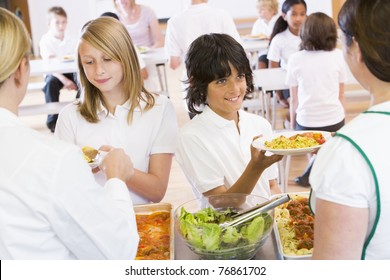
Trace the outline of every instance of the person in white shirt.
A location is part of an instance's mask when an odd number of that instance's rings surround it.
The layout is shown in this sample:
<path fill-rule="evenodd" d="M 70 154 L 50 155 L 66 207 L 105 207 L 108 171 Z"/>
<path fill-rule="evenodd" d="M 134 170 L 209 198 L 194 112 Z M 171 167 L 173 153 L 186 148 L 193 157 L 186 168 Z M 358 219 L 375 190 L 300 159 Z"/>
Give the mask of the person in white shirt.
<path fill-rule="evenodd" d="M 314 232 L 314 244 L 313 259 L 345 259 L 390 260 L 390 175 L 388 164 L 390 153 L 388 141 L 390 134 L 390 30 L 388 24 L 388 20 L 390 12 L 390 0 L 346 0 L 338 15 L 338 24 L 341 30 L 341 40 L 344 57 L 353 75 L 360 84 L 373 95 L 375 104 L 343 127 L 319 150 L 310 178 L 312 188 L 311 207 L 315 213 Z"/>
<path fill-rule="evenodd" d="M 110 145 L 123 148 L 131 158 L 135 168 L 135 174 L 126 182 L 134 204 L 141 204 L 161 201 L 167 189 L 172 159 L 176 148 L 177 126 L 176 114 L 172 102 L 165 96 L 151 93 L 144 88 L 134 46 L 128 32 L 122 23 L 110 17 L 101 17 L 87 23 L 83 28 L 78 48 L 78 54 L 80 82 L 83 88 L 82 97 L 80 102 L 66 106 L 60 114 L 55 135 L 59 138 L 75 144 L 81 147 L 86 146 L 97 148 L 102 145 Z M 97 181 L 104 185 L 106 179 L 102 172 L 95 170 Z"/>
<path fill-rule="evenodd" d="M 270 38 L 270 44 L 267 57 L 269 61 L 269 68 L 276 68 L 281 67 L 282 69 L 286 69 L 289 57 L 292 54 L 299 51 L 301 40 L 299 36 L 299 30 L 306 17 L 307 8 L 305 0 L 287 0 L 283 2 L 281 15 L 276 22 Z M 285 90 L 281 91 L 277 91 L 276 94 L 278 101 L 281 105 L 287 108 L 289 107 L 289 99 L 290 95 L 289 90 Z"/>
<path fill-rule="evenodd" d="M 198 37 L 190 46 L 186 60 L 186 68 L 189 76 L 188 83 L 188 100 L 189 110 L 197 115 L 181 129 L 176 158 L 193 188 L 194 194 L 198 197 L 205 195 L 221 193 L 253 193 L 267 198 L 272 194 L 281 192 L 277 182 L 278 171 L 275 163 L 283 157 L 276 155 L 266 156 L 265 152 L 255 148 L 251 145 L 253 140 L 260 135 L 266 136 L 272 133 L 271 124 L 262 117 L 241 110 L 242 103 L 245 95 L 252 92 L 254 88 L 252 72 L 249 61 L 242 46 L 230 36 L 226 34 L 212 33 Z M 205 106 L 203 112 L 198 109 L 201 105 Z"/>
<path fill-rule="evenodd" d="M 340 129 L 345 123 L 345 110 L 344 83 L 346 76 L 346 67 L 340 50 L 335 48 L 338 40 L 337 28 L 332 18 L 321 12 L 310 14 L 301 28 L 300 35 L 302 40 L 301 45 L 302 50 L 291 55 L 288 62 L 286 83 L 290 88 L 290 118 L 291 128 L 297 130 L 317 130 L 334 132 Z M 310 186 L 309 181 L 309 176 L 315 155 L 313 155 L 308 166 L 303 174 L 294 179 L 296 183 L 302 186 Z"/>
<path fill-rule="evenodd" d="M 208 0 L 191 0 L 191 6 L 181 13 L 173 16 L 168 20 L 165 39 L 165 48 L 169 58 L 170 67 L 175 70 L 180 66 L 186 55 L 190 44 L 197 38 L 202 35 L 212 33 L 222 33 L 230 35 L 238 41 L 240 41 L 240 37 L 232 17 L 228 13 L 221 9 L 213 8 L 208 5 Z M 186 93 L 186 86 L 183 82 L 182 85 L 183 96 L 185 99 Z M 187 80 L 187 75 L 184 69 L 181 81 Z M 189 113 L 192 118 L 193 114 Z"/>
<path fill-rule="evenodd" d="M 101 165 L 109 179 L 103 188 L 96 183 L 79 148 L 49 136 L 41 134 L 34 130 L 25 126 L 18 118 L 18 108 L 26 93 L 30 70 L 29 61 L 31 46 L 29 34 L 20 19 L 7 10 L 0 8 L 0 61 L 2 61 L 0 68 L 0 198 L 0 259 L 46 259 L 135 259 L 139 238 L 136 225 L 133 205 L 124 182 L 130 178 L 133 173 L 133 168 L 129 157 L 124 154 L 123 150 L 104 147 L 101 148 L 108 152 Z"/>
<path fill-rule="evenodd" d="M 67 55 L 71 57 L 75 55 L 76 40 L 66 34 L 67 20 L 67 15 L 65 11 L 62 7 L 55 6 L 48 9 L 48 24 L 49 28 L 47 33 L 43 35 L 39 43 L 40 53 L 41 57 L 46 60 L 53 59 L 63 60 Z M 60 91 L 62 88 L 70 90 L 78 90 L 75 73 L 53 73 L 45 76 L 45 85 L 43 89 L 46 103 L 57 102 L 59 101 Z M 53 132 L 54 132 L 58 116 L 58 114 L 51 115 L 48 115 L 46 123 L 47 127 Z M 76 97 L 78 97 L 78 92 Z"/>
<path fill-rule="evenodd" d="M 252 36 L 265 36 L 269 39 L 271 35 L 276 22 L 279 17 L 278 10 L 279 12 L 279 4 L 277 0 L 258 0 L 256 5 L 259 14 L 259 18 L 255 22 L 252 28 L 251 33 Z M 267 51 L 266 51 L 259 54 L 258 64 L 258 68 L 263 69 L 268 67 Z"/>

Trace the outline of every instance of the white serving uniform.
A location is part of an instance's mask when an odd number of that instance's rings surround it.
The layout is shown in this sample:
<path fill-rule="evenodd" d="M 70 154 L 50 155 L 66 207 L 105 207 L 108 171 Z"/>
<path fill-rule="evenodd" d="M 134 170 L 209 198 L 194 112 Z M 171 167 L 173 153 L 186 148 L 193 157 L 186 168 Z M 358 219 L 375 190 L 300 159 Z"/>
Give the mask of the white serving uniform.
<path fill-rule="evenodd" d="M 207 106 L 205 106 L 203 113 L 196 116 L 181 129 L 179 139 L 176 157 L 192 187 L 196 197 L 202 197 L 202 194 L 219 186 L 224 185 L 229 188 L 235 183 L 242 174 L 251 158 L 250 147 L 254 137 L 260 135 L 266 136 L 272 133 L 271 126 L 267 120 L 257 115 L 251 114 L 242 110 L 239 111 L 239 122 L 240 134 L 238 131 L 234 121 L 230 121 L 223 118 L 214 112 Z M 278 175 L 277 165 L 275 164 L 263 172 L 252 193 L 260 196 L 267 197 L 271 196 L 269 180 L 276 179 Z"/>
<path fill-rule="evenodd" d="M 134 168 L 144 172 L 148 172 L 150 156 L 154 154 L 166 153 L 171 154 L 175 153 L 177 133 L 177 122 L 174 108 L 172 102 L 165 96 L 160 95 L 155 98 L 156 101 L 154 107 L 148 111 L 142 113 L 139 107 L 135 109 L 132 123 L 129 125 L 127 121 L 127 117 L 130 107 L 129 102 L 115 108 L 115 115 L 109 114 L 103 108 L 98 114 L 100 119 L 98 123 L 90 123 L 85 120 L 77 110 L 77 105 L 71 104 L 64 108 L 59 117 L 56 128 L 55 134 L 58 138 L 75 144 L 80 147 L 86 146 L 90 146 L 97 149 L 103 145 L 110 145 L 119 148 L 123 148 L 126 154 L 129 155 L 133 163 Z M 151 202 L 134 192 L 130 191 L 131 197 L 134 204 L 150 203 Z M 98 182 L 103 185 L 107 179 L 101 171 L 95 174 Z M 141 103 L 143 108 L 145 103 Z"/>
<path fill-rule="evenodd" d="M 0 153 L 2 158 L 0 172 L 0 259 L 39 259 L 43 260 L 58 259 L 134 259 L 139 241 L 132 202 L 128 194 L 125 183 L 117 179 L 111 179 L 102 187 L 96 183 L 79 149 L 75 146 L 40 133 L 27 127 L 10 111 L 0 108 Z"/>
<path fill-rule="evenodd" d="M 313 192 L 311 202 L 312 209 L 315 211 L 314 197 L 355 208 L 369 208 L 369 221 L 366 242 L 362 254 L 363 259 L 390 259 L 390 175 L 388 164 L 390 153 L 387 140 L 390 136 L 390 101 L 372 107 L 368 110 L 374 113 L 364 113 L 360 115 L 337 132 L 348 137 L 356 144 L 341 136 L 334 137 L 321 148 L 317 156 L 311 172 L 310 181 Z M 366 160 L 357 148 L 361 148 L 362 152 L 366 155 Z"/>
<path fill-rule="evenodd" d="M 311 51 L 303 50 L 295 53 L 290 56 L 287 68 L 286 84 L 292 87 L 298 87 L 298 104 L 296 112 L 297 116 L 297 121 L 301 126 L 312 127 L 322 127 L 334 125 L 342 121 L 345 117 L 344 108 L 339 99 L 340 88 L 340 84 L 345 82 L 346 76 L 346 67 L 341 50 L 335 49 L 332 51 Z"/>
<path fill-rule="evenodd" d="M 271 42 L 268 50 L 267 59 L 272 61 L 281 62 L 281 68 L 286 69 L 289 57 L 292 54 L 299 51 L 299 48 L 301 41 L 300 37 L 295 35 L 290 32 L 288 28 L 286 30 L 278 34 L 273 38 Z"/>

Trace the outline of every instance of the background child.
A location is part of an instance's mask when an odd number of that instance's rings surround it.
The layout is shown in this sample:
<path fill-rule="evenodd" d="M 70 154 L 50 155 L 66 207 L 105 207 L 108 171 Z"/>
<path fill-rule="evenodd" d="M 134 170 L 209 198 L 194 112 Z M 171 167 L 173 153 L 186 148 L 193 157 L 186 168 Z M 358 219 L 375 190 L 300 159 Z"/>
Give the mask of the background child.
<path fill-rule="evenodd" d="M 252 28 L 251 35 L 256 36 L 260 35 L 264 35 L 268 38 L 270 37 L 276 22 L 279 17 L 278 13 L 279 5 L 277 0 L 258 0 L 256 6 L 258 10 L 259 17 L 254 24 Z M 268 68 L 267 51 L 259 54 L 259 68 Z"/>
<path fill-rule="evenodd" d="M 290 103 L 290 112 L 291 128 L 298 130 L 320 130 L 334 132 L 341 128 L 344 125 L 345 119 L 344 81 L 346 76 L 346 67 L 343 59 L 341 50 L 336 49 L 337 39 L 338 38 L 336 26 L 332 18 L 323 13 L 318 12 L 308 16 L 305 22 L 301 27 L 300 36 L 302 40 L 301 47 L 302 50 L 290 56 L 287 69 L 287 77 L 286 82 L 290 87 L 291 98 Z M 309 186 L 309 176 L 314 156 L 311 161 L 305 172 L 300 176 L 294 179 L 296 183 L 303 186 Z"/>
<path fill-rule="evenodd" d="M 299 36 L 299 30 L 306 17 L 307 6 L 305 0 L 286 0 L 282 6 L 282 14 L 276 22 L 270 38 L 270 44 L 267 57 L 269 61 L 269 68 L 275 68 L 279 67 L 286 69 L 288 60 L 290 55 L 298 51 L 301 40 Z M 280 104 L 285 107 L 289 107 L 289 91 L 277 91 L 277 97 Z"/>
<path fill-rule="evenodd" d="M 68 55 L 75 56 L 76 40 L 66 35 L 67 19 L 67 15 L 65 11 L 62 7 L 55 6 L 48 10 L 48 24 L 49 28 L 47 33 L 42 36 L 39 46 L 40 48 L 40 54 L 43 59 L 62 59 Z M 63 88 L 70 90 L 77 90 L 76 78 L 74 73 L 52 73 L 54 74 L 46 75 L 45 80 L 46 83 L 43 89 L 46 103 L 57 102 L 59 101 L 60 90 Z M 49 129 L 54 132 L 58 116 L 57 113 L 53 115 L 48 115 L 46 124 Z"/>
<path fill-rule="evenodd" d="M 78 62 L 80 81 L 83 88 L 83 100 L 78 104 L 69 104 L 60 114 L 55 136 L 80 146 L 89 146 L 97 148 L 103 145 L 109 145 L 122 148 L 131 158 L 136 172 L 126 183 L 135 204 L 154 202 L 159 202 L 164 196 L 167 188 L 173 154 L 174 154 L 177 134 L 177 122 L 173 105 L 167 97 L 150 93 L 143 86 L 139 65 L 135 50 L 128 32 L 122 23 L 110 17 L 102 17 L 89 22 L 84 26 L 78 48 Z M 103 184 L 106 180 L 101 171 L 95 174 L 99 183 Z"/>

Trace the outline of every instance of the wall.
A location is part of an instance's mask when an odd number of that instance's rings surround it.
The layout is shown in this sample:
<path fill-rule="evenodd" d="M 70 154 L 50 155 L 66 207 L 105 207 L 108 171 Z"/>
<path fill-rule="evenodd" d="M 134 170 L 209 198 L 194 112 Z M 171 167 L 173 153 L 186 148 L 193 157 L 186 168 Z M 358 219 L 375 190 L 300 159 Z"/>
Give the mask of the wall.
<path fill-rule="evenodd" d="M 78 37 L 80 30 L 86 21 L 95 18 L 105 11 L 115 11 L 113 4 L 113 0 L 28 0 L 29 5 L 31 29 L 32 35 L 34 54 L 39 54 L 38 48 L 39 40 L 47 29 L 47 20 L 46 15 L 49 8 L 56 5 L 61 6 L 67 11 L 68 17 L 68 34 Z M 256 4 L 256 0 L 209 0 L 209 4 L 215 7 L 219 7 L 228 11 L 235 19 L 244 18 L 257 18 L 257 13 L 255 8 Z M 168 18 L 177 13 L 185 9 L 192 2 L 189 0 L 135 0 L 140 4 L 144 4 L 153 8 L 159 18 Z M 324 12 L 332 17 L 332 0 L 306 0 L 308 8 L 308 13 L 320 11 Z M 283 0 L 278 0 L 281 4 Z"/>

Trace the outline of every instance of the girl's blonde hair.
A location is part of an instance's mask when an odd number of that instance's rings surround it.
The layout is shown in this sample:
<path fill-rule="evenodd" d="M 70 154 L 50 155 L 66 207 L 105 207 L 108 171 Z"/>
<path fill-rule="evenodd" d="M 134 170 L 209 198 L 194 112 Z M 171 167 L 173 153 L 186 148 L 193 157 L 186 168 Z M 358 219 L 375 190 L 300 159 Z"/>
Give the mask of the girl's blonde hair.
<path fill-rule="evenodd" d="M 143 87 L 143 80 L 141 74 L 140 67 L 134 45 L 126 28 L 118 20 L 108 17 L 102 17 L 88 22 L 83 26 L 80 42 L 86 42 L 102 52 L 113 60 L 120 62 L 123 71 L 122 90 L 127 93 L 127 97 L 130 101 L 130 110 L 128 116 L 128 122 L 131 123 L 134 109 L 138 107 L 142 110 L 146 111 L 153 107 L 155 102 L 153 95 Z M 83 90 L 83 99 L 79 106 L 80 113 L 88 122 L 97 123 L 99 120 L 97 113 L 102 103 L 105 108 L 108 108 L 104 101 L 103 96 L 99 89 L 89 82 L 84 71 L 78 51 L 78 61 L 80 88 Z M 140 107 L 143 100 L 146 104 L 145 108 Z"/>
<path fill-rule="evenodd" d="M 13 14 L 7 10 L 0 8 L 0 78 L 0 88 L 4 81 L 17 70 L 23 58 L 24 58 L 30 54 L 31 47 L 31 43 L 29 34 L 24 25 L 22 21 Z"/>
<path fill-rule="evenodd" d="M 279 4 L 277 0 L 257 0 L 257 6 L 263 6 L 267 7 L 275 12 L 273 13 L 276 14 L 277 14 L 279 10 Z"/>

